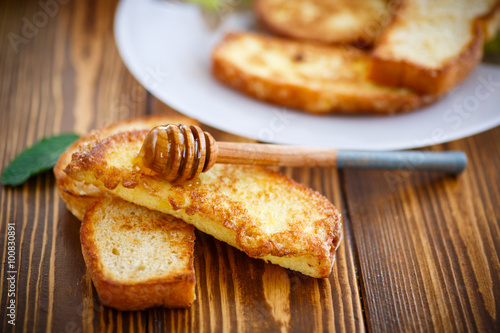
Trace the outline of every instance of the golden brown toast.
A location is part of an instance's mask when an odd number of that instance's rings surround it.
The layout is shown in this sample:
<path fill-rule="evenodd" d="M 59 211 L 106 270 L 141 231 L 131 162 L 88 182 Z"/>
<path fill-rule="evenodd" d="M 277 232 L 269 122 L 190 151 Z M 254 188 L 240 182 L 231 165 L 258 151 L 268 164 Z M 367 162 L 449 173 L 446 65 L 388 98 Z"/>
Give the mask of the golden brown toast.
<path fill-rule="evenodd" d="M 466 0 L 450 1 L 406 0 L 396 13 L 392 23 L 383 31 L 374 49 L 373 56 L 373 62 L 369 74 L 369 78 L 380 84 L 398 87 L 407 87 L 426 94 L 443 94 L 449 91 L 469 75 L 481 59 L 485 37 L 491 36 L 498 27 L 500 7 L 500 0 L 486 0 L 470 1 Z"/>
<path fill-rule="evenodd" d="M 326 277 L 330 274 L 334 260 L 334 255 L 342 234 L 340 216 L 335 208 L 326 198 L 274 171 L 259 166 L 241 166 L 217 164 L 208 171 L 191 181 L 174 186 L 161 178 L 144 174 L 133 162 L 148 132 L 148 130 L 116 133 L 100 141 L 96 141 L 74 154 L 71 162 L 65 170 L 70 177 L 96 186 L 128 201 L 165 213 L 173 215 L 193 225 L 200 230 L 245 252 L 251 257 L 263 259 L 287 268 L 293 269 L 313 277 Z"/>
<path fill-rule="evenodd" d="M 180 123 L 197 125 L 196 121 L 190 118 L 181 116 L 163 116 L 148 116 L 119 121 L 99 129 L 94 130 L 88 134 L 83 136 L 69 147 L 59 158 L 53 170 L 61 197 L 72 214 L 81 221 L 87 209 L 98 199 L 102 199 L 105 193 L 93 185 L 74 180 L 66 175 L 63 170 L 70 163 L 72 154 L 79 150 L 79 148 L 84 147 L 94 140 L 99 140 L 114 133 L 135 129 L 151 129 L 156 126 L 169 123 Z"/>
<path fill-rule="evenodd" d="M 408 89 L 381 86 L 371 82 L 366 78 L 371 60 L 367 52 L 348 46 L 326 46 L 303 42 L 299 42 L 249 33 L 229 33 L 214 50 L 212 56 L 212 72 L 217 79 L 228 86 L 255 98 L 268 102 L 313 113 L 356 113 L 388 114 L 416 109 L 435 101 L 439 96 L 419 95 Z"/>
<path fill-rule="evenodd" d="M 372 45 L 384 27 L 390 22 L 392 15 L 390 1 L 384 0 L 255 0 L 255 12 L 260 22 L 270 31 L 281 36 L 324 43 L 350 43 L 366 47 Z"/>
<path fill-rule="evenodd" d="M 193 227 L 176 218 L 115 198 L 107 197 L 94 203 L 87 211 L 82 223 L 80 236 L 83 255 L 89 272 L 97 292 L 103 304 L 119 310 L 141 310 L 155 306 L 174 307 L 187 307 L 195 300 L 194 244 L 195 238 Z"/>

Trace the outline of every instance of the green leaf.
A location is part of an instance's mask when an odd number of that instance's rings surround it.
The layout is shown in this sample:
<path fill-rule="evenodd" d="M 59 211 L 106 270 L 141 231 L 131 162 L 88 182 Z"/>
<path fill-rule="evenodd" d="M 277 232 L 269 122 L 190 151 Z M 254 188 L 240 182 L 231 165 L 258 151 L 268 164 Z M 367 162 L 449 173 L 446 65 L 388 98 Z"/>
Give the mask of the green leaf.
<path fill-rule="evenodd" d="M 190 0 L 188 1 L 199 5 L 203 7 L 204 9 L 209 10 L 216 10 L 222 3 L 222 1 L 216 0 Z"/>
<path fill-rule="evenodd" d="M 7 167 L 3 172 L 1 178 L 1 183 L 4 185 L 9 185 L 16 186 L 22 184 L 31 176 L 48 170 L 54 167 L 59 157 L 66 149 L 70 145 L 80 137 L 75 134 L 62 134 L 48 138 L 44 138 L 31 147 L 20 153 Z"/>
<path fill-rule="evenodd" d="M 498 32 L 493 39 L 487 42 L 484 46 L 484 52 L 482 61 L 486 63 L 496 64 L 500 64 L 500 32 Z"/>
<path fill-rule="evenodd" d="M 210 11 L 222 11 L 228 9 L 232 9 L 243 6 L 247 5 L 252 2 L 249 0 L 187 0 L 190 2 L 199 5 L 204 9 Z"/>

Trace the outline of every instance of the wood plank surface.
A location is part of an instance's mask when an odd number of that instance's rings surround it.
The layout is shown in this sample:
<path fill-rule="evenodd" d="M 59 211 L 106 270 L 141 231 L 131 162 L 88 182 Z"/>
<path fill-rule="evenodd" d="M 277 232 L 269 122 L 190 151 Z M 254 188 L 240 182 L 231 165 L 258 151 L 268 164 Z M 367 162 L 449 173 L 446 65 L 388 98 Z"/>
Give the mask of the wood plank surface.
<path fill-rule="evenodd" d="M 435 150 L 464 150 L 468 156 L 469 164 L 465 172 L 457 178 L 428 173 L 404 172 L 347 171 L 345 185 L 348 209 L 352 222 L 360 265 L 362 293 L 365 302 L 369 329 L 375 331 L 427 331 L 431 328 L 436 331 L 463 331 L 500 332 L 500 224 L 500 175 L 500 127 L 473 137 L 434 147 Z"/>
<path fill-rule="evenodd" d="M 281 168 L 281 172 L 326 196 L 343 213 L 344 235 L 332 273 L 328 279 L 315 279 L 249 257 L 239 251 L 200 232 L 196 233 L 195 259 L 197 299 L 189 309 L 175 310 L 158 308 L 134 312 L 120 312 L 101 305 L 85 267 L 79 242 L 79 223 L 60 200 L 53 175 L 48 171 L 17 187 L 0 186 L 0 300 L 1 332 L 99 332 L 103 331 L 166 332 L 325 332 L 472 331 L 489 332 L 500 331 L 500 175 L 500 127 L 475 136 L 430 148 L 436 150 L 458 149 L 467 152 L 470 163 L 465 173 L 455 178 L 433 173 L 338 170 L 326 168 Z M 173 110 L 148 94 L 130 74 L 121 60 L 114 42 L 113 23 L 116 1 L 59 1 L 50 13 L 41 7 L 46 1 L 0 1 L 0 166 L 2 171 L 18 153 L 44 136 L 73 131 L 80 133 L 123 119 L 148 114 L 177 114 Z M 15 276 L 16 326 L 9 325 L 8 308 L 10 275 Z M 15 273 L 11 273 L 8 264 L 8 224 L 15 226 Z M 249 140 L 204 126 L 218 141 L 245 141 Z M 39 25 L 30 31 L 29 22 Z"/>
<path fill-rule="evenodd" d="M 2 252 L 2 262 L 6 263 L 7 223 L 14 223 L 16 230 L 16 326 L 9 325 L 6 310 L 8 287 L 6 280 L 7 271 L 3 265 L 0 286 L 2 331 L 90 332 L 95 331 L 163 331 L 176 332 L 194 331 L 257 332 L 266 329 L 274 331 L 346 331 L 362 331 L 364 327 L 352 252 L 352 245 L 346 236 L 340 248 L 334 270 L 329 279 L 314 279 L 252 258 L 211 237 L 197 232 L 195 268 L 197 272 L 196 302 L 187 310 L 154 309 L 137 312 L 119 312 L 101 305 L 85 268 L 79 242 L 79 222 L 66 209 L 59 197 L 53 176 L 48 172 L 31 179 L 21 187 L 4 187 L 0 189 Z M 120 59 L 114 43 L 112 25 L 116 2 L 69 2 L 59 7 L 57 13 L 26 43 L 20 44 L 17 53 L 7 39 L 2 40 L 2 93 L 0 103 L 2 110 L 1 137 L 3 143 L 0 157 L 2 169 L 22 150 L 44 136 L 73 131 L 83 133 L 118 120 L 146 114 L 171 114 L 175 112 L 148 94 L 132 77 Z M 343 204 L 336 170 L 284 169 L 285 173 L 320 191 L 339 207 Z M 12 1 L 1 5 L 7 19 L 2 21 L 2 37 L 12 32 L 22 35 L 23 17 L 31 17 L 40 9 L 37 2 L 17 3 Z M 207 127 L 218 140 L 240 141 L 245 140 Z"/>

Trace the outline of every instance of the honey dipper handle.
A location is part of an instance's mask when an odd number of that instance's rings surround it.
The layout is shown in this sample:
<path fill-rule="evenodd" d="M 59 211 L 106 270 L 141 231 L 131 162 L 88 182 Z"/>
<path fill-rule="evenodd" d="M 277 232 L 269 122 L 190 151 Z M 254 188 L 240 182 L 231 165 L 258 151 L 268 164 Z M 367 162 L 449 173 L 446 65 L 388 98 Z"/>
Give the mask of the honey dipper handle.
<path fill-rule="evenodd" d="M 279 145 L 223 142 L 218 142 L 218 150 L 217 163 L 244 164 L 286 166 L 333 167 L 342 168 L 354 168 L 400 170 L 417 170 L 438 171 L 453 174 L 459 174 L 465 169 L 467 162 L 466 154 L 459 151 L 434 152 L 424 151 L 356 151 L 338 150 L 326 148 L 315 148 Z"/>
<path fill-rule="evenodd" d="M 217 159 L 216 163 L 237 164 L 246 164 L 276 166 L 303 166 L 318 167 L 337 166 L 337 150 L 328 148 L 318 148 L 302 147 L 267 144 L 239 143 L 227 142 L 217 142 L 218 148 Z"/>

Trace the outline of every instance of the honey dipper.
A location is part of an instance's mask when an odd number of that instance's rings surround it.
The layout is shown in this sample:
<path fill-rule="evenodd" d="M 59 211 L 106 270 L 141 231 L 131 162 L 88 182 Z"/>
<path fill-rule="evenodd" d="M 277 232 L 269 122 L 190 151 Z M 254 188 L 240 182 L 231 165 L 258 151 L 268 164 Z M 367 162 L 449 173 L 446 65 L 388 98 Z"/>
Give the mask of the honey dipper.
<path fill-rule="evenodd" d="M 467 162 L 466 154 L 459 151 L 437 152 L 409 151 L 354 151 L 269 144 L 222 142 L 216 142 L 212 136 L 196 125 L 168 124 L 155 127 L 147 135 L 136 159 L 136 164 L 144 171 L 150 174 L 159 174 L 169 182 L 178 183 L 195 178 L 199 174 L 208 170 L 216 163 L 264 165 L 275 166 L 299 166 L 322 167 L 386 169 L 423 170 L 441 171 L 457 175 L 465 169 Z"/>

